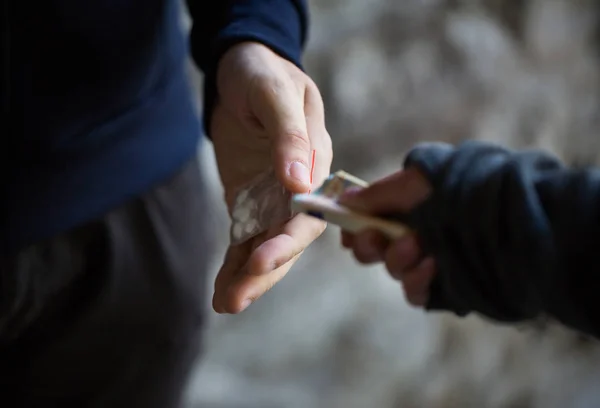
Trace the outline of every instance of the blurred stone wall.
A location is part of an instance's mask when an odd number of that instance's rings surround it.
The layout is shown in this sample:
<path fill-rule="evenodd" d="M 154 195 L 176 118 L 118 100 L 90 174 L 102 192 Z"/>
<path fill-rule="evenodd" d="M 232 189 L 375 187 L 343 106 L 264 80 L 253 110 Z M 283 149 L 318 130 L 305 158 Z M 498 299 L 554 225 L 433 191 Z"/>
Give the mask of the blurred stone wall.
<path fill-rule="evenodd" d="M 398 154 L 417 140 L 430 139 L 457 140 L 465 137 L 499 141 L 516 146 L 537 145 L 554 150 L 568 160 L 597 161 L 600 139 L 595 137 L 598 126 L 598 51 L 598 7 L 594 1 L 544 0 L 480 0 L 462 1 L 424 0 L 322 0 L 314 1 L 311 49 L 307 57 L 309 70 L 323 89 L 327 102 L 329 126 L 336 143 L 336 157 L 340 166 L 347 167 L 357 163 L 356 172 L 370 166 L 383 153 Z"/>
<path fill-rule="evenodd" d="M 334 169 L 341 168 L 370 180 L 398 169 L 407 148 L 421 139 L 457 141 L 468 137 L 494 141 L 517 147 L 535 146 L 550 149 L 570 163 L 599 163 L 600 68 L 598 58 L 599 2 L 580 0 L 316 0 L 312 2 L 312 29 L 305 66 L 321 88 L 326 104 L 328 127 L 334 141 Z M 331 226 L 323 237 L 308 250 L 298 265 L 274 290 L 239 316 L 211 316 L 211 328 L 206 339 L 206 353 L 200 361 L 188 392 L 189 407 L 228 408 L 594 408 L 600 406 L 600 347 L 554 325 L 541 329 L 494 326 L 476 317 L 461 320 L 445 315 L 427 315 L 406 306 L 399 286 L 379 267 L 361 268 L 339 247 L 337 229 Z M 214 215 L 221 250 L 215 257 L 215 272 L 226 246 L 228 225 L 210 146 L 202 152 L 206 176 L 214 192 Z"/>

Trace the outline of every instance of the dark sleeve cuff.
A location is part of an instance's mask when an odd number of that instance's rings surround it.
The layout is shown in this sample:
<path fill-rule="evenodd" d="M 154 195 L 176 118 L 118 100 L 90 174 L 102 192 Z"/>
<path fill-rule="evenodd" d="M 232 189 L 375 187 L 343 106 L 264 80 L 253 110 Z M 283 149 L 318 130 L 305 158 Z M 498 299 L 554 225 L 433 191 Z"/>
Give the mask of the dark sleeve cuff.
<path fill-rule="evenodd" d="M 437 271 L 430 288 L 430 295 L 427 309 L 450 311 L 460 316 L 475 312 L 498 321 L 513 322 L 535 318 L 542 312 L 543 302 L 540 296 L 545 276 L 552 276 L 556 251 L 552 240 L 553 234 L 544 209 L 535 189 L 536 179 L 540 174 L 561 168 L 557 160 L 541 153 L 515 153 L 495 145 L 470 141 L 455 147 L 445 144 L 423 144 L 412 150 L 405 160 L 405 167 L 414 166 L 420 169 L 432 184 L 433 194 L 409 215 L 411 225 L 416 229 L 425 251 L 435 258 Z"/>
<path fill-rule="evenodd" d="M 448 162 L 455 150 L 454 146 L 446 143 L 438 142 L 422 143 L 410 151 L 404 162 L 404 168 L 415 167 L 419 169 L 432 185 L 438 184 L 442 180 L 438 180 L 443 174 L 444 165 Z"/>
<path fill-rule="evenodd" d="M 247 41 L 259 42 L 271 48 L 274 52 L 303 69 L 301 61 L 303 48 L 306 42 L 308 27 L 308 8 L 306 0 L 243 0 L 229 2 L 225 9 L 211 21 L 198 21 L 192 12 L 194 23 L 191 35 L 191 43 L 192 55 L 197 64 L 204 73 L 204 105 L 203 121 L 205 133 L 210 137 L 210 121 L 213 109 L 218 97 L 216 86 L 216 72 L 219 60 L 228 49 L 236 44 Z"/>

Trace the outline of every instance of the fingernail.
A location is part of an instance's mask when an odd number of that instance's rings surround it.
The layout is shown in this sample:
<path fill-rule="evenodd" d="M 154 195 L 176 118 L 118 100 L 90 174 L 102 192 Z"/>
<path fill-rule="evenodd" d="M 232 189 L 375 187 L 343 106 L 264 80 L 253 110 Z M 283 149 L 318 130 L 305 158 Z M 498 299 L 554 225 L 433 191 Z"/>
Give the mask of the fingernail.
<path fill-rule="evenodd" d="M 288 168 L 288 172 L 290 176 L 298 180 L 305 185 L 310 186 L 310 171 L 308 167 L 304 164 L 297 161 L 293 161 Z"/>
<path fill-rule="evenodd" d="M 252 301 L 251 299 L 247 299 L 243 301 L 241 305 L 241 311 L 243 311 L 249 307 L 251 305 Z"/>

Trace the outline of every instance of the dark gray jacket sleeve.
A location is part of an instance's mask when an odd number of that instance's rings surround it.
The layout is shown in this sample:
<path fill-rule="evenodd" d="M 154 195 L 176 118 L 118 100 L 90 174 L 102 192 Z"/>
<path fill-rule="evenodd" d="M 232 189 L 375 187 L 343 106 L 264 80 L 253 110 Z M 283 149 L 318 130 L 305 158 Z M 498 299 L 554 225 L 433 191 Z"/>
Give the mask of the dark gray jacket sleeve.
<path fill-rule="evenodd" d="M 447 310 L 462 316 L 474 312 L 502 322 L 515 322 L 548 315 L 575 329 L 596 336 L 600 334 L 600 169 L 568 169 L 554 156 L 538 151 L 513 151 L 489 144 L 470 141 L 456 147 L 442 144 L 424 144 L 412 149 L 404 165 L 419 167 L 433 184 L 433 195 L 410 215 L 410 221 L 417 231 L 425 250 L 436 259 L 438 272 L 432 283 L 428 310 Z"/>

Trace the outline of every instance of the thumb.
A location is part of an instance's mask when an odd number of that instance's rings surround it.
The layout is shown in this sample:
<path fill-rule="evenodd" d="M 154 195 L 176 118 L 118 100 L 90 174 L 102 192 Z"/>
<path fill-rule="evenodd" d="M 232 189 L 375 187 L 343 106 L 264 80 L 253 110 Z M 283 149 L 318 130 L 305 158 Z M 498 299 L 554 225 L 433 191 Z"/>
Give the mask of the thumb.
<path fill-rule="evenodd" d="M 346 192 L 340 199 L 340 203 L 357 211 L 373 214 L 393 214 L 408 212 L 427 198 L 431 191 L 431 187 L 423 175 L 415 168 L 409 168 L 406 170 L 400 171 L 378 181 L 365 188 Z"/>
<path fill-rule="evenodd" d="M 304 90 L 300 92 L 297 85 L 291 81 L 278 81 L 268 80 L 258 87 L 258 98 L 253 110 L 258 120 L 264 127 L 271 142 L 275 173 L 284 187 L 294 193 L 305 193 L 311 188 L 309 160 L 311 152 L 311 143 L 308 135 L 304 107 Z"/>

